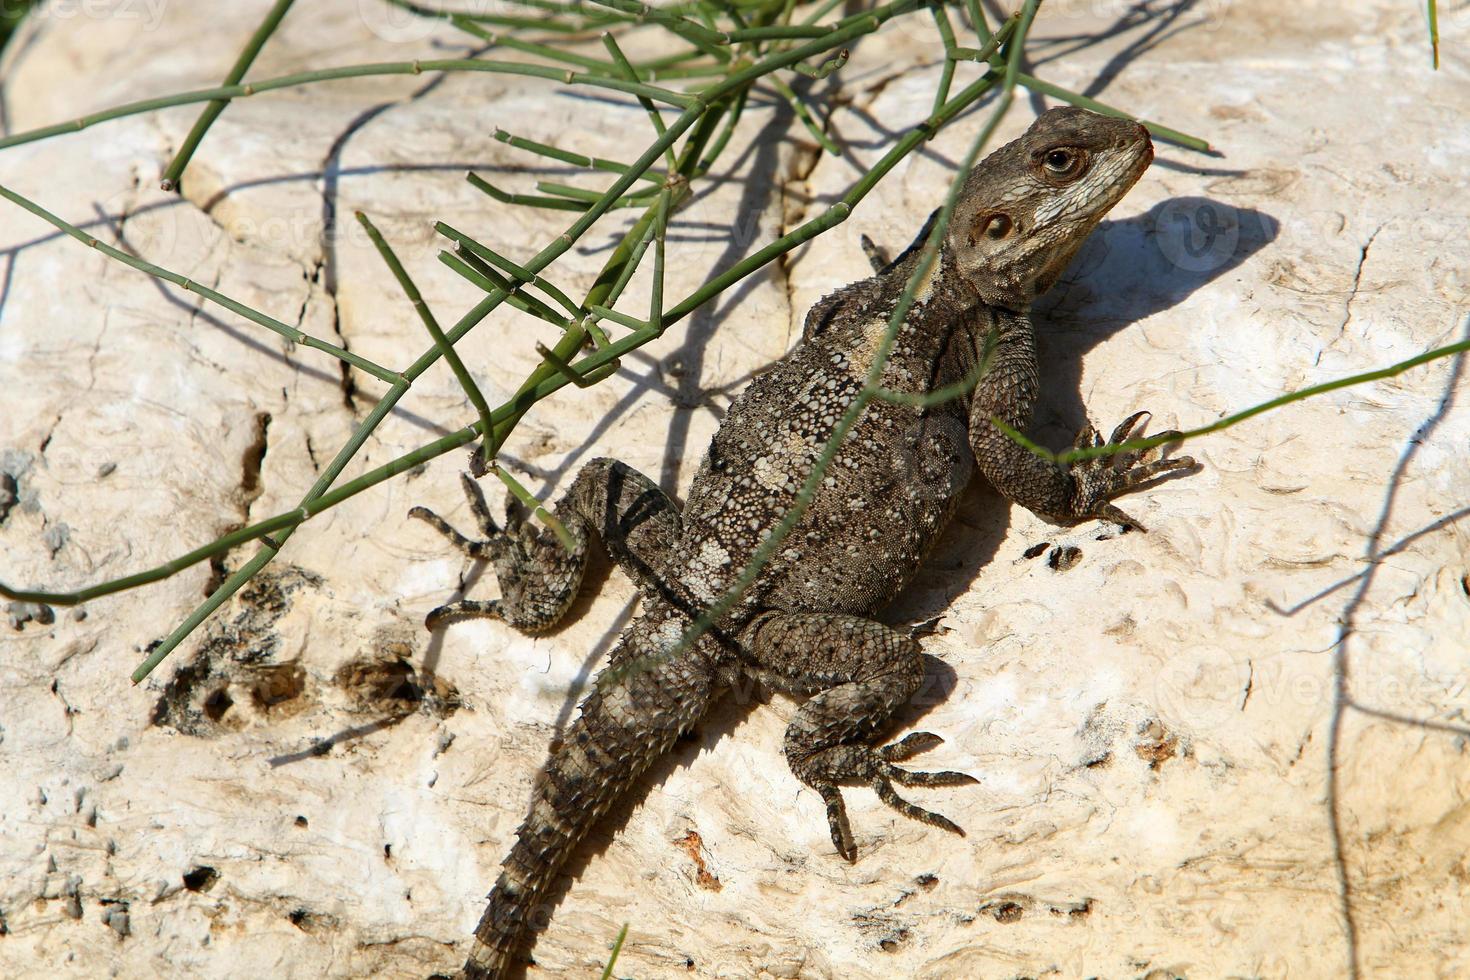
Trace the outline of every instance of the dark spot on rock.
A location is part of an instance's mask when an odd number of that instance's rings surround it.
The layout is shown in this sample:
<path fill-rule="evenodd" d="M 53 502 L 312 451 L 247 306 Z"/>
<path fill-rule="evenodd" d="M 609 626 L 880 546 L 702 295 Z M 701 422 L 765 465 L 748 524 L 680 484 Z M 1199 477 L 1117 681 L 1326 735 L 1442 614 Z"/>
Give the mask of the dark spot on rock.
<path fill-rule="evenodd" d="M 915 880 L 917 885 L 922 889 L 926 891 L 930 891 L 937 886 L 939 880 L 938 876 L 931 873 L 925 873 L 918 876 Z"/>
<path fill-rule="evenodd" d="M 297 815 L 294 821 L 294 825 L 299 828 L 308 828 L 308 819 L 303 815 Z"/>
<path fill-rule="evenodd" d="M 14 476 L 7 472 L 0 471 L 0 523 L 3 523 L 19 499 L 18 490 L 18 484 Z"/>
<path fill-rule="evenodd" d="M 881 949 L 886 952 L 890 952 L 897 948 L 909 938 L 909 930 L 906 928 L 898 928 L 892 936 L 881 939 L 878 944 Z"/>
<path fill-rule="evenodd" d="M 1136 754 L 1149 765 L 1150 770 L 1158 771 L 1163 763 L 1177 755 L 1178 743 L 1177 737 L 1166 729 L 1158 719 L 1142 724 L 1139 729 L 1140 739 L 1134 746 Z"/>
<path fill-rule="evenodd" d="M 259 667 L 252 670 L 255 680 L 250 689 L 251 698 L 256 707 L 267 712 L 276 707 L 299 697 L 305 688 L 305 674 L 299 664 L 293 662 Z"/>
<path fill-rule="evenodd" d="M 129 912 L 127 903 L 122 901 L 103 899 L 102 903 L 104 907 L 103 918 L 104 923 L 109 926 L 120 939 L 126 939 L 131 933 Z"/>
<path fill-rule="evenodd" d="M 1091 899 L 1086 899 L 1081 903 L 1068 910 L 1067 914 L 1070 919 L 1074 921 L 1080 921 L 1086 918 L 1091 913 L 1093 904 Z"/>
<path fill-rule="evenodd" d="M 998 922 L 1008 924 L 1019 921 L 1024 915 L 1024 908 L 1019 904 L 1012 901 L 1002 901 L 982 906 L 982 911 L 988 913 Z"/>
<path fill-rule="evenodd" d="M 1048 560 L 1049 567 L 1058 572 L 1065 572 L 1076 566 L 1082 558 L 1082 550 L 1074 546 L 1061 546 L 1052 550 Z"/>
<path fill-rule="evenodd" d="M 211 692 L 203 703 L 202 709 L 206 717 L 217 723 L 228 711 L 234 703 L 228 692 L 228 687 L 220 687 Z"/>
<path fill-rule="evenodd" d="M 1083 765 L 1087 768 L 1106 768 L 1112 760 L 1112 753 L 1109 751 L 1105 751 L 1100 755 L 1090 759 L 1084 760 Z"/>
<path fill-rule="evenodd" d="M 283 645 L 275 625 L 290 608 L 297 590 L 321 586 L 321 576 L 287 565 L 264 570 L 240 590 L 226 612 L 212 619 L 193 659 L 173 673 L 151 715 L 153 725 L 171 727 L 187 735 L 204 736 L 217 734 L 219 717 L 207 707 L 213 692 L 228 687 L 249 693 L 251 701 L 259 707 L 272 707 L 286 703 L 275 699 L 296 689 L 298 697 L 304 682 L 296 676 L 297 667 L 273 662 Z M 301 705 L 305 700 L 295 697 L 286 699 Z"/>
<path fill-rule="evenodd" d="M 410 652 L 403 644 L 392 644 L 386 649 L 380 650 L 344 665 L 335 675 L 335 682 L 357 702 L 356 709 L 397 720 L 419 711 L 439 717 L 446 717 L 454 713 L 462 703 L 457 689 L 431 672 L 420 670 L 407 658 Z"/>
<path fill-rule="evenodd" d="M 1025 559 L 1033 559 L 1045 552 L 1051 543 L 1044 541 L 1027 548 L 1022 554 Z"/>
<path fill-rule="evenodd" d="M 297 908 L 288 913 L 287 919 L 301 931 L 308 933 L 314 933 L 322 928 L 332 928 L 338 923 L 335 917 L 327 914 L 313 912 L 304 908 Z"/>
<path fill-rule="evenodd" d="M 219 871 L 209 866 L 198 866 L 183 875 L 183 883 L 186 889 L 192 892 L 206 892 L 212 889 L 220 877 Z"/>
<path fill-rule="evenodd" d="M 7 610 L 9 622 L 12 629 L 19 631 L 23 629 L 26 623 L 33 621 L 43 626 L 52 624 L 55 620 L 54 612 L 51 607 L 43 603 L 34 603 L 18 601 L 13 601 L 8 604 Z"/>

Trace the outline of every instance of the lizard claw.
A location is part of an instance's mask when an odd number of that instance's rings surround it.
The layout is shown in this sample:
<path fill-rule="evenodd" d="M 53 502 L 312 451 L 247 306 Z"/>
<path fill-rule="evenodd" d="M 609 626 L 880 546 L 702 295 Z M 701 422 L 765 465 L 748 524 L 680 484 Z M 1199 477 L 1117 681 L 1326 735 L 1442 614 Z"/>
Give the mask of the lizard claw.
<path fill-rule="evenodd" d="M 1112 456 L 1098 456 L 1074 462 L 1069 469 L 1076 483 L 1073 501 L 1073 512 L 1077 518 L 1096 517 L 1146 533 L 1147 527 L 1112 503 L 1113 499 L 1170 471 L 1195 467 L 1195 460 L 1188 456 L 1171 459 L 1151 459 L 1164 444 L 1174 441 L 1183 435 L 1177 430 L 1169 430 L 1160 434 L 1167 442 L 1146 450 L 1131 449 L 1121 451 Z M 1125 442 L 1138 434 L 1139 422 L 1151 414 L 1140 410 L 1126 418 L 1113 431 L 1107 443 L 1114 444 Z M 1103 445 L 1090 421 L 1078 435 L 1074 448 L 1092 448 Z"/>
<path fill-rule="evenodd" d="M 904 769 L 894 764 L 941 744 L 943 740 L 930 732 L 916 732 L 891 745 L 875 748 L 848 745 L 836 747 L 848 769 L 837 778 L 849 778 L 866 783 L 887 806 L 912 819 L 964 836 L 963 829 L 943 815 L 922 808 L 904 799 L 894 790 L 894 785 L 931 787 L 974 784 L 979 780 L 968 774 L 954 771 L 916 772 Z M 835 849 L 846 861 L 855 862 L 857 854 L 841 793 L 834 783 L 824 781 L 814 784 L 826 805 L 829 829 Z"/>

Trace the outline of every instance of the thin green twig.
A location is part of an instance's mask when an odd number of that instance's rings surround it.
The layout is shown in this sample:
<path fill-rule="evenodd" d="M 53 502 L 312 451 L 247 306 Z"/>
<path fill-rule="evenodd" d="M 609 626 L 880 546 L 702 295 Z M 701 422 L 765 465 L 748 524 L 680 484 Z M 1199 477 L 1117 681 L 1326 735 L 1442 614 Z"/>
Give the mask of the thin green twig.
<path fill-rule="evenodd" d="M 792 108 L 797 118 L 820 145 L 829 153 L 835 156 L 841 156 L 841 149 L 814 119 L 806 106 L 789 85 L 782 78 L 772 76 L 768 82 Z"/>
<path fill-rule="evenodd" d="M 471 185 L 500 203 L 541 208 L 543 209 L 582 212 L 588 211 L 588 205 L 584 202 L 561 198 L 536 196 L 503 191 L 475 173 L 467 172 L 466 179 Z"/>
<path fill-rule="evenodd" d="M 573 318 L 580 318 L 585 310 L 571 299 L 567 294 L 535 272 L 520 265 L 444 222 L 435 222 L 435 229 L 461 246 L 500 268 L 521 284 L 533 284 L 569 312 Z"/>
<path fill-rule="evenodd" d="M 529 294 L 506 279 L 485 261 L 467 249 L 457 246 L 454 252 L 442 250 L 437 254 L 440 261 L 467 280 L 487 293 L 502 290 L 508 293 L 507 303 L 563 330 L 569 327 L 570 321 L 537 297 Z"/>
<path fill-rule="evenodd" d="M 163 174 L 159 184 L 165 192 L 174 190 L 192 156 L 210 127 L 228 104 L 228 99 L 215 99 L 208 103 Z M 242 51 L 223 82 L 226 87 L 240 82 L 262 48 L 293 4 L 295 0 L 277 0 Z"/>
<path fill-rule="evenodd" d="M 1437 13 L 1437 0 L 1427 0 L 1427 13 L 1429 34 L 1432 52 L 1432 68 L 1437 71 L 1440 66 L 1440 43 Z"/>
<path fill-rule="evenodd" d="M 604 45 L 609 52 L 614 62 L 622 71 L 627 79 L 637 78 L 637 72 L 626 57 L 610 32 L 604 32 L 601 37 Z M 639 96 L 638 100 L 648 115 L 657 136 L 661 138 L 666 134 L 666 126 L 657 107 L 650 99 Z M 665 155 L 669 170 L 673 169 L 675 162 L 672 146 L 666 148 Z"/>
<path fill-rule="evenodd" d="M 618 174 L 628 173 L 630 169 L 626 164 L 604 158 L 592 157 L 515 135 L 497 127 L 492 135 L 496 139 L 511 146 L 566 163 L 574 166 Z M 659 171 L 652 171 L 637 175 L 639 179 L 657 182 L 662 182 L 663 176 Z"/>
<path fill-rule="evenodd" d="M 419 316 L 434 343 L 444 357 L 478 415 L 486 432 L 490 427 L 490 410 L 484 397 L 455 350 L 447 341 L 440 326 L 412 279 L 382 235 L 363 211 L 356 211 L 357 218 L 412 306 Z"/>
<path fill-rule="evenodd" d="M 300 72 L 254 82 L 222 86 L 135 101 L 80 117 L 71 121 L 21 132 L 0 139 L 0 149 L 83 130 L 103 122 L 166 108 L 203 102 L 244 98 L 282 89 L 321 82 L 374 76 L 415 75 L 427 72 L 479 72 L 523 75 L 548 79 L 571 85 L 586 85 L 645 97 L 682 108 L 694 107 L 701 103 L 697 97 L 647 84 L 542 65 L 474 59 L 427 59 L 354 65 Z"/>
<path fill-rule="evenodd" d="M 498 464 L 491 464 L 488 468 L 531 513 L 555 534 L 565 549 L 570 553 L 575 553 L 578 549 L 578 544 L 564 524 L 507 471 Z"/>
<path fill-rule="evenodd" d="M 602 972 L 600 980 L 610 980 L 614 967 L 626 938 L 629 926 L 626 922 L 620 930 L 612 948 L 609 959 Z"/>
<path fill-rule="evenodd" d="M 931 112 L 936 111 L 948 100 L 956 62 L 948 53 L 956 48 L 956 38 L 944 6 L 940 3 L 935 3 L 930 8 L 944 48 L 947 54 L 942 66 L 940 78 L 938 82 Z"/>
<path fill-rule="evenodd" d="M 209 287 L 204 286 L 184 276 L 148 262 L 98 239 L 5 186 L 0 185 L 0 195 L 82 243 L 112 258 L 142 272 L 173 283 L 183 289 L 217 304 L 270 330 L 296 344 L 325 352 L 389 384 L 395 383 L 400 377 L 399 373 L 379 365 L 366 358 L 311 336 L 298 329 L 257 311 Z"/>

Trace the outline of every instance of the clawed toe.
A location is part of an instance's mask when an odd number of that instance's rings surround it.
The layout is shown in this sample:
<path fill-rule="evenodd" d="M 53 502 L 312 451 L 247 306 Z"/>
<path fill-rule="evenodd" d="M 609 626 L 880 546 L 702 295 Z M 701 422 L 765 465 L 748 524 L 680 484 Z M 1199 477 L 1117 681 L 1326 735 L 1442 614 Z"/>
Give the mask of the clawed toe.
<path fill-rule="evenodd" d="M 1134 427 L 1143 419 L 1151 415 L 1148 411 L 1144 410 L 1134 413 L 1125 419 L 1115 428 L 1108 441 L 1112 444 L 1118 444 L 1131 438 Z"/>
<path fill-rule="evenodd" d="M 894 789 L 889 779 L 880 776 L 872 780 L 870 784 L 881 800 L 891 808 L 912 819 L 964 836 L 964 831 L 957 824 L 940 814 L 926 810 L 902 798 Z"/>
<path fill-rule="evenodd" d="M 825 803 L 830 833 L 834 846 L 841 857 L 851 863 L 856 861 L 856 848 L 853 842 L 844 803 L 839 790 L 833 785 L 827 784 L 817 788 Z"/>
<path fill-rule="evenodd" d="M 978 779 L 966 773 L 954 771 L 924 772 L 911 771 L 890 765 L 883 768 L 882 775 L 904 786 L 943 786 L 978 784 Z"/>
<path fill-rule="evenodd" d="M 476 600 L 464 599 L 437 607 L 425 617 L 425 628 L 432 632 L 447 622 L 461 618 L 480 617 L 485 618 L 506 619 L 501 604 L 498 600 Z"/>
<path fill-rule="evenodd" d="M 933 748 L 943 743 L 943 739 L 934 733 L 926 732 L 914 732 L 900 741 L 878 749 L 878 755 L 887 762 L 899 762 Z"/>
<path fill-rule="evenodd" d="M 848 862 L 856 861 L 857 853 L 840 791 L 830 779 L 852 778 L 868 784 L 885 804 L 907 817 L 963 836 L 963 830 L 949 818 L 906 801 L 895 789 L 893 785 L 927 787 L 965 785 L 979 782 L 974 776 L 956 771 L 916 772 L 907 770 L 893 764 L 943 743 L 943 739 L 930 732 L 915 732 L 896 743 L 880 748 L 870 749 L 859 746 L 842 746 L 843 764 L 826 770 L 827 774 L 823 780 L 808 779 L 825 802 L 830 833 L 835 849 Z"/>

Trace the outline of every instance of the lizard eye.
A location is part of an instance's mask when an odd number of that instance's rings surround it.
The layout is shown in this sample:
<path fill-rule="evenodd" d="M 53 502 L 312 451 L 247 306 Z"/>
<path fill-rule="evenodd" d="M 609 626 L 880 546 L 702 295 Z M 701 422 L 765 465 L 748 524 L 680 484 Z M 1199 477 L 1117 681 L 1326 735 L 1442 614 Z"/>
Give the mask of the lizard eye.
<path fill-rule="evenodd" d="M 1042 158 L 1042 165 L 1047 175 L 1054 178 L 1067 179 L 1077 176 L 1085 166 L 1086 158 L 1082 152 L 1071 148 L 1059 147 L 1047 151 Z"/>

